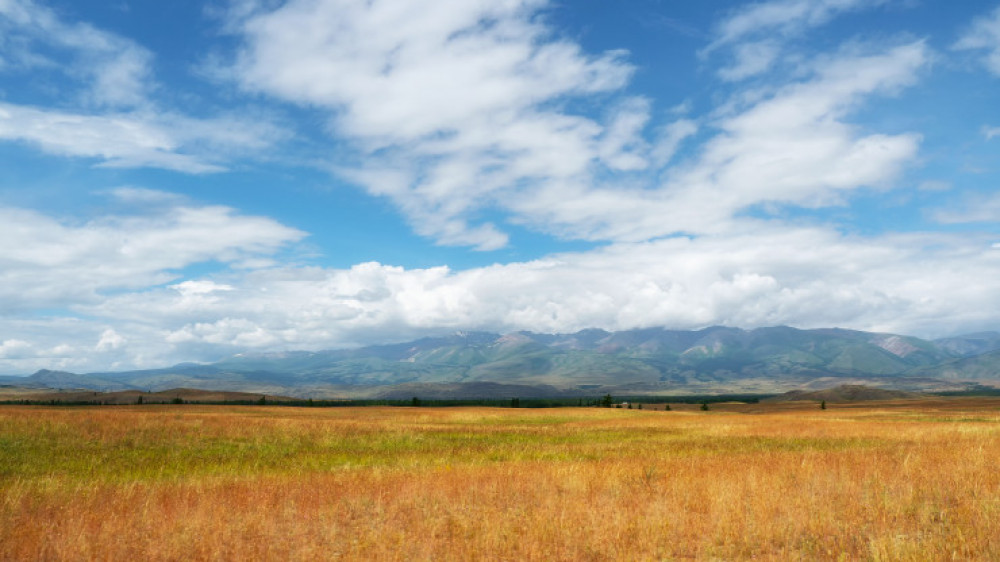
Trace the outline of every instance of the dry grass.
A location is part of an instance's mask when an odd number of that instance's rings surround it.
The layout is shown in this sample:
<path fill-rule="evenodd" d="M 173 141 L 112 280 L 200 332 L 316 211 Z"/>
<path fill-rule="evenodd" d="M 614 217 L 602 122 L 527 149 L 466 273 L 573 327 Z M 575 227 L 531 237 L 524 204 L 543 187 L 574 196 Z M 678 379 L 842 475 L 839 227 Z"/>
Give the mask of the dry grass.
<path fill-rule="evenodd" d="M 531 410 L 489 409 L 322 409 L 184 406 L 92 408 L 0 407 L 0 559 L 246 559 L 517 560 L 804 559 L 893 560 L 1000 559 L 1000 402 L 955 400 L 819 410 L 814 405 L 784 406 L 772 412 L 735 405 L 706 412 L 585 409 Z"/>

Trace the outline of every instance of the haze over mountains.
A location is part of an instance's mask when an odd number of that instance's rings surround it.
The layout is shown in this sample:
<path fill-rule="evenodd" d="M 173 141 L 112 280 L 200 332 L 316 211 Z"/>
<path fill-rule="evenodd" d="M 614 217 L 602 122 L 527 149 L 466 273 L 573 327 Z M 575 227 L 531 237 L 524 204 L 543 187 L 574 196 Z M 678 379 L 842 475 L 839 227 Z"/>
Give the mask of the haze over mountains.
<path fill-rule="evenodd" d="M 930 341 L 906 336 L 836 329 L 803 330 L 787 327 L 753 329 L 713 327 L 693 332 L 658 328 L 613 332 L 593 329 L 569 334 L 459 332 L 449 336 L 426 338 L 406 343 L 327 351 L 241 354 L 210 365 L 182 364 L 163 369 L 82 375 L 44 370 L 27 377 L 0 377 L 0 384 L 107 391 L 134 389 L 153 391 L 182 387 L 321 398 L 342 397 L 405 397 L 476 398 L 616 394 L 766 393 L 795 389 L 822 388 L 851 383 L 906 390 L 955 390 L 971 384 L 1000 384 L 1000 333 L 990 332 Z"/>

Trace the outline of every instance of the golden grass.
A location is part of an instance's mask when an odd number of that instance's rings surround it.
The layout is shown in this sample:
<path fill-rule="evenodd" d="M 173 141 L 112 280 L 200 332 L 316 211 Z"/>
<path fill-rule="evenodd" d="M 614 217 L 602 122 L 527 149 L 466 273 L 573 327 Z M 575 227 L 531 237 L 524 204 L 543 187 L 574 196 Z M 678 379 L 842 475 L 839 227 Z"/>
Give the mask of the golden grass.
<path fill-rule="evenodd" d="M 0 407 L 0 559 L 407 560 L 801 559 L 892 560 L 1000 559 L 1000 402 L 954 400 L 820 410 L 813 405 L 753 409 L 735 405 L 706 412 L 603 409 L 512 410 L 508 409 L 314 408 L 171 406 L 96 408 Z"/>

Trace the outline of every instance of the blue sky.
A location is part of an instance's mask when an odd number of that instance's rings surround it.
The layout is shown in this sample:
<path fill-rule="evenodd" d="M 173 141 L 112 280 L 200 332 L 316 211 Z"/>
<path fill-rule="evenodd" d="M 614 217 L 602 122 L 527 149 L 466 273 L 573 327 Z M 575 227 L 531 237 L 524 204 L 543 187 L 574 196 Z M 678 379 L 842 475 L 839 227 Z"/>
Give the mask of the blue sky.
<path fill-rule="evenodd" d="M 27 374 L 41 367 L 81 371 L 130 369 L 218 359 L 239 352 L 326 348 L 396 341 L 458 330 L 565 332 L 594 327 L 612 330 L 659 326 L 690 330 L 711 325 L 839 327 L 936 337 L 1000 328 L 1000 3 L 995 1 L 887 0 L 768 0 L 753 2 L 474 0 L 248 0 L 177 2 L 0 0 L 0 367 L 0 373 Z"/>

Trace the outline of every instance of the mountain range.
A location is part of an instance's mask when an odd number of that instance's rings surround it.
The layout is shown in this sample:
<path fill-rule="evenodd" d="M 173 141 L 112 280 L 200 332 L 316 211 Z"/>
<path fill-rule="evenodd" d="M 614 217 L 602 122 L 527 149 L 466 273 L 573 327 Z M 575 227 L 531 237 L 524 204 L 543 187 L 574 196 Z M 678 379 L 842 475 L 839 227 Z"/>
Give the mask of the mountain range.
<path fill-rule="evenodd" d="M 156 391 L 177 388 L 236 391 L 314 398 L 407 398 L 413 396 L 448 398 L 534 397 L 659 394 L 774 393 L 797 389 L 817 389 L 846 384 L 863 384 L 909 391 L 960 390 L 971 384 L 1000 384 L 1000 332 L 987 332 L 930 341 L 908 336 L 837 329 L 802 330 L 786 326 L 747 330 L 728 327 L 712 327 L 692 332 L 654 328 L 613 332 L 591 329 L 569 334 L 459 332 L 448 336 L 425 338 L 405 343 L 336 350 L 241 354 L 210 364 L 183 364 L 152 370 L 80 374 L 43 370 L 26 377 L 0 377 L 0 384 L 42 388 Z"/>

